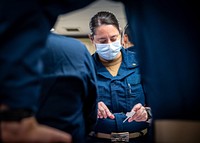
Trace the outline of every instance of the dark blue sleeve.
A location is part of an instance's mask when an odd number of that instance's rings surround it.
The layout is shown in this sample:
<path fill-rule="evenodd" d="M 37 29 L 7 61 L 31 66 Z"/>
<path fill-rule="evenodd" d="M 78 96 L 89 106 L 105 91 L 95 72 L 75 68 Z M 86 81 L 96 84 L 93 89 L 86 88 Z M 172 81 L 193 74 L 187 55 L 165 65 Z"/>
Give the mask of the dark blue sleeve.
<path fill-rule="evenodd" d="M 44 73 L 42 83 L 42 94 L 40 100 L 39 109 L 37 115 L 36 114 L 37 119 L 40 123 L 48 125 L 64 131 L 69 133 L 73 136 L 73 141 L 79 143 L 84 141 L 85 134 L 89 132 L 96 122 L 97 116 L 97 106 L 96 99 L 97 95 L 96 82 L 96 77 L 91 57 L 86 47 L 79 41 L 75 39 L 54 34 L 52 34 L 48 37 L 47 44 L 47 50 L 43 57 L 44 65 Z"/>

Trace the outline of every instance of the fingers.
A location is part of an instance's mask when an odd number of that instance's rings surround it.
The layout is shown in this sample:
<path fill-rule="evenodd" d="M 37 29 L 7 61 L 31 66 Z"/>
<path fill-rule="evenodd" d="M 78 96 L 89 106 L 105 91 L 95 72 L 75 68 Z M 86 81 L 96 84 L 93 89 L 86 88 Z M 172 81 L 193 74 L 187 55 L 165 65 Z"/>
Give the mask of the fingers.
<path fill-rule="evenodd" d="M 27 142 L 50 143 L 56 142 L 71 143 L 72 141 L 71 135 L 61 131 L 47 126 L 41 125 L 37 123 L 34 117 L 29 117 L 31 118 L 25 118 L 21 121 L 20 122 L 10 121 L 2 121 L 1 124 L 1 137 L 4 143 L 5 142 Z"/>
<path fill-rule="evenodd" d="M 103 102 L 99 102 L 98 105 L 98 113 L 97 117 L 100 118 L 105 118 L 110 117 L 108 118 L 114 119 L 115 117 L 114 116 Z"/>
<path fill-rule="evenodd" d="M 39 125 L 38 129 L 36 130 L 35 137 L 37 137 L 35 140 L 41 139 L 40 140 L 39 142 L 43 143 L 44 141 L 44 143 L 47 142 L 52 143 L 57 142 L 68 143 L 72 143 L 72 138 L 70 134 L 66 133 L 61 131 L 47 126 Z M 37 133 L 37 136 L 36 135 Z"/>
<path fill-rule="evenodd" d="M 135 114 L 130 118 L 129 118 L 128 122 L 132 122 L 134 120 L 138 122 L 142 121 L 146 121 L 148 117 L 147 111 L 146 110 L 144 106 L 141 106 L 143 105 L 139 103 L 137 104 L 133 107 L 132 111 L 135 111 Z"/>

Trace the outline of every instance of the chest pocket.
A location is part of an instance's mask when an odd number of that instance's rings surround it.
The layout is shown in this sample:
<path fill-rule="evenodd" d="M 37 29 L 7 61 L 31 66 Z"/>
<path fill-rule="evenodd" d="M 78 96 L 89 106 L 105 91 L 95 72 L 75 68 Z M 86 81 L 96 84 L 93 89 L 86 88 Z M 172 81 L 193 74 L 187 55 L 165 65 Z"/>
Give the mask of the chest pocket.
<path fill-rule="evenodd" d="M 111 99 L 109 90 L 108 86 L 107 88 L 106 85 L 98 85 L 98 102 L 101 101 L 103 101 L 106 105 L 110 105 L 111 103 Z"/>
<path fill-rule="evenodd" d="M 127 81 L 126 85 L 127 84 L 126 88 L 127 98 L 129 99 L 130 103 L 131 106 L 136 104 L 138 103 L 142 103 L 143 105 L 145 101 L 144 97 L 144 93 L 141 82 L 141 75 L 137 73 L 136 73 L 132 75 L 128 77 L 127 76 Z"/>

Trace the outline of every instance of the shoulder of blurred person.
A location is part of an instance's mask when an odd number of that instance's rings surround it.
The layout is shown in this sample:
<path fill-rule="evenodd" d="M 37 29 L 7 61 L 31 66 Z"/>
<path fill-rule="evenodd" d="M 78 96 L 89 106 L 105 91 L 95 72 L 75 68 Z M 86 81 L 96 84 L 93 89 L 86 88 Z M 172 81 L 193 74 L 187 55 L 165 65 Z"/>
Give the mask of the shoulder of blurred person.
<path fill-rule="evenodd" d="M 37 114 L 37 118 L 40 123 L 48 125 L 59 129 L 69 133 L 72 135 L 73 142 L 77 143 L 84 142 L 85 134 L 87 134 L 96 122 L 97 111 L 96 102 L 96 78 L 93 65 L 90 54 L 85 45 L 77 39 L 51 33 L 47 40 L 47 50 L 43 57 L 44 65 L 44 74 L 42 82 L 42 92 L 40 100 L 40 104 L 39 109 Z"/>
<path fill-rule="evenodd" d="M 36 123 L 33 116 L 37 110 L 37 103 L 41 86 L 39 81 L 42 73 L 42 65 L 41 58 L 45 45 L 45 41 L 51 27 L 55 24 L 57 17 L 61 14 L 66 13 L 83 7 L 94 1 L 92 0 L 87 0 L 83 1 L 81 0 L 47 1 L 24 0 L 18 1 L 0 0 L 0 15 L 1 19 L 0 30 L 1 41 L 0 56 L 1 61 L 0 68 L 0 83 L 1 87 L 0 92 L 0 106 L 6 106 L 9 110 L 2 113 L 6 113 L 7 117 L 3 116 L 2 118 L 1 127 L 8 124 L 10 129 L 1 128 L 2 133 L 3 135 L 7 134 L 11 142 L 30 142 L 34 141 L 39 142 L 51 142 L 48 138 L 56 142 L 62 141 L 67 138 L 70 140 L 69 135 Z M 33 123 L 35 126 L 29 130 L 32 134 L 28 132 L 20 132 L 25 128 L 33 127 Z M 25 124 L 21 125 L 18 121 L 24 118 Z M 37 136 L 39 132 L 42 135 L 32 139 L 34 132 Z M 24 134 L 24 137 L 14 138 L 20 134 Z M 27 118 L 27 114 L 23 115 L 25 113 L 31 114 L 31 118 Z M 57 134 L 61 138 L 56 140 L 56 136 Z M 16 130 L 14 125 L 19 126 L 18 130 Z M 5 118 L 10 122 L 4 122 Z M 15 135 L 11 134 L 15 130 Z M 0 136 L 4 139 L 4 136 Z"/>
<path fill-rule="evenodd" d="M 187 140 L 191 142 L 199 142 L 199 136 L 195 133 L 199 128 L 200 114 L 193 114 L 199 112 L 198 110 L 200 98 L 199 93 L 200 71 L 199 64 L 200 66 L 199 45 L 200 22 L 199 20 L 200 14 L 197 2 L 192 1 L 170 0 L 166 1 L 156 0 L 153 2 L 146 0 L 141 1 L 135 0 L 126 1 L 120 0 L 124 5 L 126 16 L 130 27 L 134 29 L 137 36 L 136 40 L 138 57 L 140 62 L 142 76 L 144 80 L 144 85 L 148 100 L 152 109 L 153 120 L 155 120 L 156 130 L 156 142 L 187 142 Z M 181 138 L 179 135 L 183 126 L 187 129 L 187 133 L 181 133 Z M 165 118 L 167 122 L 162 122 Z M 187 10 L 189 6 L 191 10 Z M 189 126 L 192 124 L 194 125 L 193 127 Z M 164 136 L 158 136 L 162 134 Z"/>
<path fill-rule="evenodd" d="M 131 31 L 131 33 L 136 35 L 136 45 L 137 43 L 136 51 L 137 51 L 143 76 L 145 80 L 145 85 L 149 101 L 152 105 L 152 111 L 155 119 L 169 118 L 196 119 L 200 119 L 200 116 L 193 116 L 191 110 L 196 109 L 199 105 L 198 99 L 200 98 L 196 93 L 198 93 L 200 76 L 199 78 L 200 67 L 195 66 L 200 64 L 198 53 L 199 47 L 198 40 L 200 30 L 199 21 L 199 9 L 196 7 L 197 3 L 189 3 L 178 0 L 171 0 L 163 2 L 164 1 L 156 0 L 153 4 L 147 0 L 143 1 L 132 0 L 134 1 L 125 1 L 119 0 L 125 5 L 125 11 L 129 25 L 135 32 Z M 157 95 L 158 93 L 162 93 L 162 96 L 157 96 L 160 98 L 150 98 Z M 194 105 L 189 107 L 188 101 Z M 188 11 L 188 6 L 192 7 L 190 11 Z M 171 102 L 170 107 L 166 101 Z M 188 108 L 183 111 L 183 106 Z M 165 79 L 160 80 L 160 76 Z M 172 106 L 175 110 L 171 111 Z M 151 92 L 157 90 L 160 92 Z M 190 76 L 185 76 L 190 73 Z M 173 80 L 168 81 L 169 78 Z M 177 64 L 178 63 L 185 63 L 183 64 Z M 163 43 L 169 43 L 169 45 Z M 179 101 L 181 102 L 174 102 Z"/>

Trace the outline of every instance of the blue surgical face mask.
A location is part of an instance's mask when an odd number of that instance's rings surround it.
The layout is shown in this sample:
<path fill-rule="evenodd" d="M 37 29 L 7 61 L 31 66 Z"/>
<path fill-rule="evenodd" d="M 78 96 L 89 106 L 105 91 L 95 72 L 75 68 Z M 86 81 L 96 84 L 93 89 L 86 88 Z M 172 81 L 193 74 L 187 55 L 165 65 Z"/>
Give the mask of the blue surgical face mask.
<path fill-rule="evenodd" d="M 120 40 L 117 40 L 117 41 L 107 44 L 95 44 L 96 46 L 96 51 L 100 57 L 101 57 L 106 60 L 113 60 L 117 55 L 120 51 L 122 46 L 121 47 L 121 43 Z"/>

